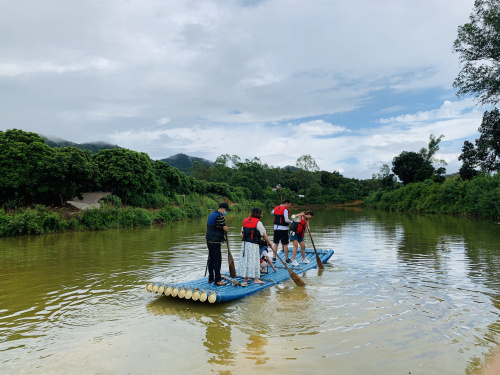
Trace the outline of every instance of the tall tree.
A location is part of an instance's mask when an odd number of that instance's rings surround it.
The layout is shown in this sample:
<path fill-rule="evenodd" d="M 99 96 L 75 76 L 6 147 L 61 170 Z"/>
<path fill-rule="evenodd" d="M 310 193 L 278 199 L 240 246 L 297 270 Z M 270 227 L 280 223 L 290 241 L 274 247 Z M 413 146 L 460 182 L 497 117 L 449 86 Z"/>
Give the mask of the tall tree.
<path fill-rule="evenodd" d="M 420 152 L 424 159 L 432 164 L 442 165 L 443 166 L 447 165 L 447 162 L 443 159 L 439 159 L 435 156 L 437 152 L 440 148 L 439 144 L 444 136 L 443 134 L 438 137 L 437 138 L 434 134 L 430 134 L 429 139 L 428 148 L 421 148 Z"/>
<path fill-rule="evenodd" d="M 37 171 L 37 164 L 51 154 L 52 149 L 46 145 L 44 139 L 37 134 L 16 129 L 11 129 L 4 132 L 0 131 L 0 203 L 13 202 L 19 205 L 35 202 L 39 187 L 37 181 L 38 176 Z"/>
<path fill-rule="evenodd" d="M 432 177 L 434 172 L 434 169 L 430 163 L 419 153 L 408 151 L 404 151 L 393 159 L 392 164 L 393 165 L 392 170 L 405 185 L 410 183 L 423 181 Z"/>
<path fill-rule="evenodd" d="M 489 172 L 498 171 L 500 167 L 500 111 L 496 108 L 489 112 L 487 111 L 484 113 L 482 122 L 478 130 L 481 134 L 479 139 L 476 140 L 477 156 L 480 161 L 480 166 L 482 171 L 489 173 Z"/>
<path fill-rule="evenodd" d="M 153 168 L 153 162 L 146 153 L 141 153 L 126 149 L 109 149 L 99 151 L 93 158 L 97 165 L 99 170 L 101 187 L 112 190 L 117 195 L 126 203 L 133 195 L 140 196 L 146 193 L 155 193 L 159 191 L 159 183 L 155 176 Z"/>
<path fill-rule="evenodd" d="M 319 171 L 319 167 L 317 165 L 315 160 L 311 155 L 307 154 L 306 154 L 299 157 L 296 162 L 296 167 L 300 169 L 302 169 L 308 172 L 315 172 Z"/>
<path fill-rule="evenodd" d="M 463 164 L 460 170 L 461 177 L 465 179 L 470 179 L 477 174 L 476 167 L 479 167 L 484 173 L 497 172 L 500 168 L 500 112 L 496 107 L 494 110 L 484 113 L 482 122 L 478 130 L 480 134 L 479 138 L 475 140 L 475 147 L 470 141 L 465 141 L 462 149 L 462 153 L 459 157 Z"/>
<path fill-rule="evenodd" d="M 469 141 L 465 141 L 462 149 L 462 153 L 458 159 L 463 162 L 459 172 L 460 177 L 465 180 L 470 180 L 478 174 L 478 171 L 475 169 L 478 163 L 477 156 L 477 151 L 474 146 L 474 144 Z"/>
<path fill-rule="evenodd" d="M 453 84 L 458 89 L 457 95 L 471 94 L 476 96 L 481 104 L 491 104 L 496 105 L 500 99 L 500 2 L 496 0 L 475 0 L 473 11 L 470 17 L 470 22 L 458 27 L 458 34 L 453 46 L 453 51 L 460 54 L 461 69 Z"/>
<path fill-rule="evenodd" d="M 52 148 L 50 154 L 37 163 L 37 174 L 36 179 L 38 187 L 37 201 L 41 203 L 58 204 L 64 205 L 66 201 L 71 199 L 77 196 L 81 197 L 81 193 L 93 186 L 97 177 L 97 165 L 93 162 L 90 150 L 84 150 L 74 147 Z"/>
<path fill-rule="evenodd" d="M 233 174 L 235 166 L 240 162 L 240 158 L 236 155 L 223 154 L 216 158 L 214 165 L 211 170 L 211 181 L 218 182 L 228 182 Z"/>

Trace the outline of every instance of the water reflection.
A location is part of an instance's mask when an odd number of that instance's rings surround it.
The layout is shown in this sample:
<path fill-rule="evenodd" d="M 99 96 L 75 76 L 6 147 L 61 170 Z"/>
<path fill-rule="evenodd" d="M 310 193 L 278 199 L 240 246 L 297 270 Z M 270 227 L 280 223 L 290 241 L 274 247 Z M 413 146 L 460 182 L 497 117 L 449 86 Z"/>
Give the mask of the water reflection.
<path fill-rule="evenodd" d="M 253 334 L 249 335 L 248 339 L 248 343 L 246 345 L 246 349 L 244 352 L 245 358 L 253 361 L 257 365 L 261 365 L 266 364 L 270 357 L 266 356 L 266 352 L 265 347 L 268 343 L 268 339 L 264 335 L 264 331 L 259 334 Z"/>
<path fill-rule="evenodd" d="M 208 363 L 223 366 L 234 366 L 235 351 L 231 347 L 232 343 L 231 334 L 231 326 L 227 316 L 228 310 L 230 305 L 202 306 L 191 301 L 162 297 L 152 302 L 147 305 L 147 311 L 155 315 L 172 315 L 190 321 L 194 321 L 205 328 L 205 338 L 203 341 L 203 345 L 209 355 Z"/>

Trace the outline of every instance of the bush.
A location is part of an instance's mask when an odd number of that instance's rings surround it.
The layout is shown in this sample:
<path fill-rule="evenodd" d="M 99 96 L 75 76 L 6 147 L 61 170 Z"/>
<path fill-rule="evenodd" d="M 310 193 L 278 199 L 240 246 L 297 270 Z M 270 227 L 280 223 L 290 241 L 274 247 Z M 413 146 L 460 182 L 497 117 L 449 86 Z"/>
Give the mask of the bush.
<path fill-rule="evenodd" d="M 126 208 L 128 209 L 121 210 L 118 215 L 119 226 L 122 227 L 144 226 L 148 226 L 153 223 L 154 215 L 146 210 L 141 208 Z"/>
<path fill-rule="evenodd" d="M 500 217 L 500 175 L 496 174 L 492 176 L 485 174 L 481 174 L 470 180 L 454 179 L 448 180 L 441 184 L 428 180 L 417 183 L 412 183 L 392 191 L 386 191 L 378 190 L 365 199 L 365 205 L 384 209 L 438 213 L 450 213 L 491 218 L 496 219 Z"/>
<path fill-rule="evenodd" d="M 164 195 L 159 193 L 147 193 L 142 195 L 130 197 L 129 201 L 129 205 L 134 207 L 151 208 L 162 208 L 169 204 L 170 201 L 171 200 Z"/>
<path fill-rule="evenodd" d="M 107 208 L 101 209 L 95 208 L 91 208 L 83 211 L 79 214 L 79 219 L 84 226 L 88 229 L 93 230 L 105 229 L 110 228 L 118 228 L 119 226 L 118 216 L 120 211 L 123 209 L 119 208 Z"/>
<path fill-rule="evenodd" d="M 100 201 L 101 205 L 101 208 L 103 208 L 107 206 L 120 207 L 122 206 L 122 202 L 120 198 L 117 196 L 112 194 L 104 196 Z"/>
<path fill-rule="evenodd" d="M 22 211 L 18 211 L 12 215 L 8 215 L 4 210 L 0 211 L 0 236 L 11 236 L 37 234 L 44 234 L 54 232 L 59 232 L 67 230 L 67 224 L 61 216 L 53 212 L 51 213 L 47 212 L 45 207 L 37 205 L 34 209 L 28 208 Z"/>

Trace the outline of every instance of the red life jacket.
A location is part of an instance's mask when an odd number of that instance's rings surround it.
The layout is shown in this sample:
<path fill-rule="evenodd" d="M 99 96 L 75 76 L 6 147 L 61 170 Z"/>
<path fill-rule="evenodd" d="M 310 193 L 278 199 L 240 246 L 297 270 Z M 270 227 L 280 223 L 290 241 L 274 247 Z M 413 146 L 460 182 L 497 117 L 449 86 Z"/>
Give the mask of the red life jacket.
<path fill-rule="evenodd" d="M 261 238 L 261 234 L 260 233 L 257 229 L 257 225 L 259 221 L 260 220 L 254 217 L 249 217 L 243 220 L 243 236 L 242 241 L 244 241 L 258 244 Z"/>
<path fill-rule="evenodd" d="M 284 212 L 286 209 L 285 207 L 280 205 L 274 208 L 274 222 L 272 222 L 276 225 L 287 226 L 290 225 L 285 221 Z"/>
<path fill-rule="evenodd" d="M 291 231 L 294 232 L 302 237 L 304 237 L 304 234 L 307 223 L 307 219 L 306 221 L 304 214 L 303 216 L 302 214 L 300 222 L 293 222 L 291 226 Z"/>

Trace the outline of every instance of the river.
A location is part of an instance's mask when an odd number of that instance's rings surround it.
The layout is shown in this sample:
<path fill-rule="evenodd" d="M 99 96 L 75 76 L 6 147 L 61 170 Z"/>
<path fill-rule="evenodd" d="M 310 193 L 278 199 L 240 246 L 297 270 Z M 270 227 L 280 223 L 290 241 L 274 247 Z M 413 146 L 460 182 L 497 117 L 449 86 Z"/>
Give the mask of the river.
<path fill-rule="evenodd" d="M 144 289 L 149 281 L 184 281 L 204 276 L 207 253 L 204 238 L 206 219 L 183 221 L 145 229 L 129 229 L 0 239 L 0 374 L 254 374 L 275 373 L 298 374 L 416 374 L 437 375 L 474 374 L 500 343 L 500 232 L 498 223 L 447 216 L 391 213 L 354 208 L 350 209 L 316 209 L 310 226 L 316 248 L 330 248 L 336 251 L 323 271 L 315 269 L 299 275 L 307 286 L 298 288 L 291 280 L 231 303 L 216 305 L 155 295 Z M 239 233 L 244 214 L 231 212 L 227 215 L 232 253 L 237 263 L 240 244 Z M 262 221 L 272 236 L 271 217 L 269 213 Z M 227 269 L 226 255 L 223 251 L 223 270 Z"/>

